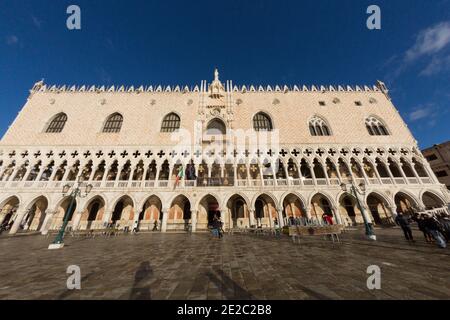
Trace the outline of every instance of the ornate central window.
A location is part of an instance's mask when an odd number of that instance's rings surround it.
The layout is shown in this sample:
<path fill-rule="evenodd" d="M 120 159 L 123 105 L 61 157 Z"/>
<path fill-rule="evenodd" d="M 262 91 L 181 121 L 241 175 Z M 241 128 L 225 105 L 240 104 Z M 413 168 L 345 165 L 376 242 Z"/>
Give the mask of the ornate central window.
<path fill-rule="evenodd" d="M 216 134 L 220 134 L 225 135 L 226 133 L 226 127 L 225 123 L 221 120 L 216 118 L 210 121 L 207 126 L 207 134 L 216 135 Z"/>
<path fill-rule="evenodd" d="M 259 112 L 254 116 L 253 121 L 253 126 L 255 131 L 272 131 L 273 129 L 272 122 L 269 116 L 263 112 Z"/>

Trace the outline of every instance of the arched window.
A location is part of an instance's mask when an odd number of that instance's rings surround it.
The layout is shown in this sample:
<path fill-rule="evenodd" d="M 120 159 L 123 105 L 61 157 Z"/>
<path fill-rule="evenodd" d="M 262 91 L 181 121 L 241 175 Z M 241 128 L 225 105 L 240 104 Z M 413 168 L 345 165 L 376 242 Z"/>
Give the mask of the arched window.
<path fill-rule="evenodd" d="M 272 131 L 273 129 L 272 123 L 269 116 L 266 114 L 262 112 L 260 112 L 256 114 L 253 119 L 253 126 L 255 131 Z"/>
<path fill-rule="evenodd" d="M 384 136 L 389 135 L 389 133 L 386 127 L 382 122 L 382 121 L 372 116 L 367 118 L 366 117 L 365 124 L 367 129 L 370 135 L 374 136 L 374 135 L 378 136 L 382 135 Z"/>
<path fill-rule="evenodd" d="M 115 114 L 110 115 L 107 120 L 104 126 L 103 131 L 105 133 L 116 133 L 120 132 L 122 125 L 123 121 L 123 117 L 122 115 L 118 113 L 113 113 Z"/>
<path fill-rule="evenodd" d="M 177 131 L 180 127 L 180 118 L 177 114 L 173 113 L 170 113 L 164 117 L 161 128 L 161 132 L 172 132 Z"/>
<path fill-rule="evenodd" d="M 312 136 L 331 136 L 331 132 L 328 126 L 325 121 L 321 118 L 317 116 L 314 116 L 309 122 L 309 129 Z"/>
<path fill-rule="evenodd" d="M 226 127 L 225 123 L 221 120 L 216 118 L 210 121 L 207 126 L 207 132 L 205 133 L 213 135 L 220 134 L 225 135 L 226 133 Z"/>
<path fill-rule="evenodd" d="M 58 133 L 62 132 L 63 129 L 67 120 L 67 115 L 64 113 L 58 113 L 53 119 L 48 126 L 46 130 L 46 133 Z"/>

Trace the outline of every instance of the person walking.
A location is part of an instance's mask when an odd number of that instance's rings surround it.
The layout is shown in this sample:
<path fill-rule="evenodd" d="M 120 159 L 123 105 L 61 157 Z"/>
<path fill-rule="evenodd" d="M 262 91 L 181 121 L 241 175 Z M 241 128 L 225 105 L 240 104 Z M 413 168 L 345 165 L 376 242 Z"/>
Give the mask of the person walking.
<path fill-rule="evenodd" d="M 212 232 L 214 237 L 219 239 L 222 237 L 221 230 L 221 222 L 217 216 L 218 215 L 214 215 L 213 220 L 211 224 Z"/>
<path fill-rule="evenodd" d="M 158 231 L 158 220 L 155 220 L 154 225 L 152 231 Z"/>
<path fill-rule="evenodd" d="M 407 241 L 410 241 L 414 242 L 414 241 L 412 233 L 410 226 L 409 217 L 400 212 L 395 219 L 395 223 L 401 227 L 403 231 L 405 237 Z"/>
<path fill-rule="evenodd" d="M 333 218 L 330 214 L 324 213 L 322 217 L 323 220 L 326 225 L 333 225 Z"/>
<path fill-rule="evenodd" d="M 420 214 L 416 216 L 415 220 L 417 223 L 419 229 L 424 235 L 424 237 L 427 243 L 431 243 L 433 242 L 433 238 L 431 234 L 426 227 L 425 222 L 424 216 L 421 214 Z"/>
<path fill-rule="evenodd" d="M 442 213 L 439 218 L 439 221 L 442 227 L 441 232 L 444 236 L 447 242 L 449 242 L 450 240 L 450 217 L 447 215 L 443 213 Z"/>
<path fill-rule="evenodd" d="M 443 236 L 439 230 L 440 228 L 438 221 L 435 218 L 428 214 L 424 215 L 425 224 L 425 228 L 428 230 L 435 240 L 437 244 L 440 248 L 446 248 L 446 241 L 445 241 Z"/>
<path fill-rule="evenodd" d="M 218 226 L 218 230 L 219 238 L 222 238 L 224 233 L 223 227 L 223 223 L 219 217 L 218 219 L 218 223 L 217 221 Z"/>
<path fill-rule="evenodd" d="M 133 223 L 132 233 L 134 234 L 137 234 L 139 230 L 139 220 L 135 221 Z"/>

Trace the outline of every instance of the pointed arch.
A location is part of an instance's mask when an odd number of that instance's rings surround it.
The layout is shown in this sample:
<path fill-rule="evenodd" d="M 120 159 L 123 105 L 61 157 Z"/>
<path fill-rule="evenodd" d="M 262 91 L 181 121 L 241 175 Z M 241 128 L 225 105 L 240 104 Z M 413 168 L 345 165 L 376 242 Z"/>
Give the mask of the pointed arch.
<path fill-rule="evenodd" d="M 245 193 L 241 192 L 235 192 L 233 193 L 228 195 L 224 197 L 224 199 L 222 207 L 224 208 L 226 207 L 229 200 L 235 196 L 239 196 L 240 197 L 244 200 L 247 205 L 250 205 L 251 203 L 250 199 L 249 198 Z"/>
<path fill-rule="evenodd" d="M 129 194 L 125 194 L 120 196 L 113 202 L 113 212 L 111 216 L 111 220 L 114 224 L 115 223 L 120 220 L 127 221 L 132 221 L 134 217 L 134 206 L 136 202 L 134 198 L 130 195 Z"/>
<path fill-rule="evenodd" d="M 429 177 L 429 176 L 424 164 L 419 160 L 414 157 L 412 160 L 413 165 L 415 169 L 415 170 L 419 176 L 419 177 L 424 178 Z"/>
<path fill-rule="evenodd" d="M 362 214 L 359 207 L 357 203 L 357 199 L 351 194 L 347 192 L 340 192 L 337 199 L 339 206 L 339 210 L 341 217 L 346 225 L 356 225 L 364 222 L 363 221 Z"/>
<path fill-rule="evenodd" d="M 228 220 L 224 222 L 229 224 L 231 228 L 244 228 L 250 226 L 249 215 L 249 205 L 250 201 L 246 195 L 241 193 L 233 193 L 225 199 L 224 203 L 223 208 L 228 210 Z"/>
<path fill-rule="evenodd" d="M 21 204 L 21 200 L 18 196 L 14 195 L 10 195 L 0 202 L 0 225 L 4 224 L 7 225 L 12 223 L 13 221 L 12 219 L 18 209 L 20 204 Z"/>
<path fill-rule="evenodd" d="M 445 207 L 447 203 L 443 197 L 439 194 L 432 190 L 426 189 L 421 192 L 420 197 L 421 200 L 427 210 L 431 210 L 433 209 Z"/>
<path fill-rule="evenodd" d="M 352 175 L 356 178 L 364 178 L 363 170 L 360 162 L 358 158 L 354 157 L 353 156 L 350 160 L 350 167 Z"/>
<path fill-rule="evenodd" d="M 394 200 L 397 210 L 397 212 L 401 212 L 405 213 L 412 214 L 419 208 L 420 208 L 420 202 L 414 195 L 409 192 L 405 190 L 399 190 L 394 196 Z"/>
<path fill-rule="evenodd" d="M 372 192 L 366 195 L 365 202 L 375 224 L 390 225 L 394 224 L 392 209 L 391 208 L 393 207 L 390 199 L 381 192 Z"/>
<path fill-rule="evenodd" d="M 364 170 L 366 174 L 369 179 L 375 179 L 377 178 L 376 174 L 375 167 L 372 160 L 370 158 L 366 157 L 364 157 L 362 163 L 363 170 Z"/>
<path fill-rule="evenodd" d="M 24 230 L 28 230 L 39 231 L 43 228 L 44 220 L 46 216 L 46 212 L 49 205 L 49 201 L 48 197 L 44 195 L 40 195 L 32 200 L 27 207 L 25 216 L 23 217 L 21 226 Z"/>
<path fill-rule="evenodd" d="M 311 136 L 331 136 L 332 134 L 331 128 L 327 121 L 321 116 L 317 115 L 315 115 L 309 119 L 308 124 Z"/>
<path fill-rule="evenodd" d="M 207 193 L 200 198 L 195 207 L 199 210 L 198 211 L 197 228 L 204 229 L 208 227 L 214 221 L 215 217 L 222 219 L 224 218 L 223 213 L 223 209 L 221 206 L 220 198 L 216 194 L 212 193 Z"/>
<path fill-rule="evenodd" d="M 299 179 L 300 175 L 298 163 L 296 159 L 292 157 L 290 157 L 286 162 L 286 167 L 288 175 L 288 179 Z"/>
<path fill-rule="evenodd" d="M 119 133 L 121 130 L 123 122 L 123 116 L 119 113 L 116 112 L 108 116 L 102 130 L 103 133 Z"/>
<path fill-rule="evenodd" d="M 303 179 L 312 179 L 311 168 L 311 166 L 309 162 L 304 158 L 302 158 L 300 162 L 300 174 Z"/>
<path fill-rule="evenodd" d="M 378 173 L 381 178 L 390 178 L 389 171 L 388 173 L 388 168 L 386 164 L 381 158 L 377 157 L 375 161 L 376 167 L 376 169 Z"/>
<path fill-rule="evenodd" d="M 176 131 L 180 129 L 181 121 L 181 119 L 179 115 L 173 112 L 171 112 L 164 117 L 161 126 L 161 132 L 169 133 L 172 132 Z"/>
<path fill-rule="evenodd" d="M 263 226 L 272 227 L 274 224 L 274 220 L 278 218 L 278 211 L 277 207 L 278 203 L 276 199 L 271 195 L 266 194 L 268 193 L 263 192 L 257 196 L 254 200 L 254 216 L 256 220 L 257 227 Z"/>
<path fill-rule="evenodd" d="M 253 127 L 255 131 L 272 131 L 273 129 L 273 123 L 271 117 L 266 113 L 261 111 L 254 115 L 253 120 Z"/>
<path fill-rule="evenodd" d="M 385 136 L 390 135 L 390 134 L 384 121 L 379 118 L 379 117 L 372 115 L 367 117 L 366 116 L 365 122 L 366 128 L 369 134 L 369 135 L 374 136 L 374 135 L 379 136 Z"/>
<path fill-rule="evenodd" d="M 322 162 L 321 159 L 317 158 L 316 157 L 313 161 L 313 170 L 316 180 L 319 179 L 325 179 L 326 177 L 326 173 Z"/>
<path fill-rule="evenodd" d="M 303 218 L 303 219 L 307 218 L 307 204 L 305 198 L 299 193 L 295 191 L 289 191 L 284 193 L 280 199 L 279 207 L 281 208 L 282 212 L 281 214 L 285 223 L 290 225 L 295 224 L 296 218 Z"/>
<path fill-rule="evenodd" d="M 326 193 L 322 191 L 310 195 L 309 204 L 311 207 L 311 217 L 318 220 L 318 221 L 322 221 L 323 219 L 322 217 L 324 214 L 328 216 L 335 216 L 335 221 L 337 221 L 337 218 L 334 213 L 336 207 L 334 199 Z"/>
<path fill-rule="evenodd" d="M 72 208 L 70 205 L 72 200 L 70 196 L 66 196 L 61 198 L 61 199 L 58 203 L 54 211 L 56 212 L 53 216 L 53 227 L 51 228 L 57 227 L 58 229 L 61 225 L 66 216 L 67 214 L 68 216 L 68 221 L 71 221 L 74 215 L 74 213 L 78 207 L 78 201 L 74 200 Z"/>
<path fill-rule="evenodd" d="M 404 173 L 407 178 L 415 178 L 415 175 L 411 164 L 406 158 L 402 157 L 401 157 L 400 161 L 400 165 Z"/>
<path fill-rule="evenodd" d="M 332 208 L 334 208 L 336 207 L 336 203 L 332 196 L 326 192 L 324 191 L 320 191 L 311 194 L 308 200 L 308 204 L 310 205 L 313 198 L 314 197 L 317 195 L 320 195 L 324 197 L 329 201 Z"/>
<path fill-rule="evenodd" d="M 59 133 L 63 130 L 68 119 L 67 115 L 63 112 L 61 112 L 54 116 L 49 122 L 45 130 L 45 133 Z"/>
<path fill-rule="evenodd" d="M 21 200 L 19 195 L 12 195 L 8 196 L 3 200 L 0 203 L 0 210 L 1 210 L 3 206 L 10 202 L 13 202 L 18 205 L 19 204 L 21 203 Z"/>
<path fill-rule="evenodd" d="M 162 202 L 161 197 L 155 194 L 152 194 L 144 199 L 137 208 L 139 210 L 137 219 L 138 225 L 139 230 L 157 230 L 158 226 L 158 221 L 162 220 L 163 216 L 162 211 L 163 213 L 163 206 Z"/>
<path fill-rule="evenodd" d="M 86 230 L 95 229 L 101 227 L 106 208 L 106 201 L 103 195 L 98 194 L 92 196 L 86 203 L 80 219 L 79 225 L 79 229 Z"/>
<path fill-rule="evenodd" d="M 221 210 L 222 206 L 220 205 L 224 203 L 221 203 L 220 198 L 218 195 L 218 194 L 210 192 L 210 193 L 205 194 L 198 198 L 200 199 L 196 202 L 196 207 L 198 207 L 202 201 L 203 201 L 209 197 L 214 199 L 217 203 L 219 207 L 218 206 L 218 210 Z"/>
<path fill-rule="evenodd" d="M 227 130 L 225 122 L 222 119 L 218 118 L 212 118 L 208 123 L 206 127 L 206 134 L 209 135 L 225 135 Z"/>
<path fill-rule="evenodd" d="M 388 167 L 391 173 L 394 178 L 399 178 L 403 177 L 402 174 L 400 167 L 397 161 L 391 157 L 389 157 L 388 160 Z"/>
<path fill-rule="evenodd" d="M 352 181 L 352 176 L 349 165 L 348 164 L 345 158 L 340 157 L 338 160 L 338 169 L 341 176 L 342 181 L 344 182 L 348 182 Z"/>
<path fill-rule="evenodd" d="M 276 206 L 279 202 L 277 199 L 272 193 L 264 191 L 265 192 L 260 192 L 254 195 L 252 199 L 250 208 L 253 210 L 255 209 L 255 205 L 256 201 L 261 195 L 265 195 L 269 197 L 273 202 Z"/>

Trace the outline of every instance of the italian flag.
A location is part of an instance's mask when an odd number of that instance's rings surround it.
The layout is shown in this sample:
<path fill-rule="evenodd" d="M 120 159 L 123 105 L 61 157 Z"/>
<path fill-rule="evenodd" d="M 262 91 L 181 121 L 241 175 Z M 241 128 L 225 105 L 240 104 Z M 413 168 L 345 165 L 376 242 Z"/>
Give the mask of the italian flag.
<path fill-rule="evenodd" d="M 178 170 L 178 173 L 176 177 L 176 180 L 174 185 L 174 189 L 175 189 L 177 185 L 178 185 L 180 180 L 184 177 L 184 170 L 182 164 Z"/>

